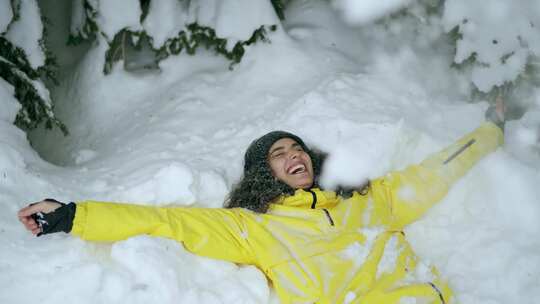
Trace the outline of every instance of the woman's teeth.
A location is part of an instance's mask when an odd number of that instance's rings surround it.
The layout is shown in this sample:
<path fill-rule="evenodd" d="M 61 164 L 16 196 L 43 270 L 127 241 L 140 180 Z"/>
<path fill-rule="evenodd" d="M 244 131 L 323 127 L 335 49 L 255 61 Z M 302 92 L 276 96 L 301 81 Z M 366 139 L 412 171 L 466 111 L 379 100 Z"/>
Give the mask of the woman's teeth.
<path fill-rule="evenodd" d="M 299 165 L 294 166 L 289 170 L 289 174 L 296 174 L 303 173 L 305 170 L 305 166 L 301 164 Z"/>

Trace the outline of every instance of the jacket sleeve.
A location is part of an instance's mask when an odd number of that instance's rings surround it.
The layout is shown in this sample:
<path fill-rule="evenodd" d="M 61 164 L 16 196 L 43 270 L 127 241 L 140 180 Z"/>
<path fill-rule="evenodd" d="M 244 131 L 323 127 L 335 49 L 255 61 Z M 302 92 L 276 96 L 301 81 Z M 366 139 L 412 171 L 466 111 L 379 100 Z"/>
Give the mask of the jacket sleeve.
<path fill-rule="evenodd" d="M 78 202 L 71 233 L 85 240 L 100 241 L 114 241 L 126 239 L 136 235 L 145 234 L 173 239 L 183 243 L 186 249 L 198 255 L 239 263 L 254 264 L 254 258 L 247 237 L 247 227 L 244 223 L 250 212 L 242 209 L 227 209 L 176 207 L 159 207 L 90 201 Z"/>
<path fill-rule="evenodd" d="M 458 140 L 457 142 L 443 150 L 430 156 L 419 164 L 412 165 L 401 171 L 392 172 L 381 178 L 375 180 L 371 183 L 373 210 L 371 225 L 382 224 L 389 226 L 393 229 L 400 229 L 418 219 L 431 207 L 445 196 L 453 183 L 463 176 L 474 164 L 501 145 L 503 141 L 502 130 L 492 123 L 486 122 L 472 132 Z"/>

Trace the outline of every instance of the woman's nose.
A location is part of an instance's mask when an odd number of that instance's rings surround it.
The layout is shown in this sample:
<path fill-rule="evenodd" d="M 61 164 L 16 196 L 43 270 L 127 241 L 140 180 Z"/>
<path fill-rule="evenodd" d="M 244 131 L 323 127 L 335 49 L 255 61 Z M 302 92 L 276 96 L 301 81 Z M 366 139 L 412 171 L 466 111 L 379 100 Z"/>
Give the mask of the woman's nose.
<path fill-rule="evenodd" d="M 292 150 L 289 155 L 290 158 L 293 159 L 297 158 L 299 155 L 299 151 L 295 150 Z"/>

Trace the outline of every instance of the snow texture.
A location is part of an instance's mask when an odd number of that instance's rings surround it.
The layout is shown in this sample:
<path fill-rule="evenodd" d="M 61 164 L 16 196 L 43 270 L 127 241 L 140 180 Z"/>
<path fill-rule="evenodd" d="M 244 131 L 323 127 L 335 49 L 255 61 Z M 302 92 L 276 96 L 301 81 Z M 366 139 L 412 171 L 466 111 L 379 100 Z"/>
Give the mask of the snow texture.
<path fill-rule="evenodd" d="M 356 25 L 368 24 L 382 17 L 397 11 L 409 5 L 414 0 L 364 0 L 360 1 L 356 0 L 333 0 L 332 2 L 335 8 L 342 13 L 344 18 L 349 24 Z"/>
<path fill-rule="evenodd" d="M 151 1 L 148 14 L 144 20 L 143 26 L 145 30 L 153 39 L 153 46 L 157 49 L 164 45 L 165 41 L 170 38 L 176 37 L 180 31 L 184 30 L 188 21 L 187 9 L 185 1 L 171 0 L 163 0 L 161 1 Z"/>
<path fill-rule="evenodd" d="M 455 62 L 460 63 L 474 55 L 477 63 L 472 70 L 472 80 L 479 90 L 487 92 L 494 86 L 498 86 L 514 80 L 523 72 L 529 56 L 533 55 L 540 56 L 540 2 L 533 0 L 520 0 L 516 1 L 504 0 L 475 1 L 459 0 L 446 0 L 443 21 L 445 28 L 449 31 L 458 26 L 462 37 L 457 43 Z"/>
<path fill-rule="evenodd" d="M 43 25 L 41 19 L 40 10 L 36 0 L 20 0 L 20 19 L 12 23 L 5 37 L 16 46 L 23 49 L 32 68 L 35 69 L 45 64 L 45 55 L 41 46 L 40 43 L 43 33 Z M 2 1 L 8 3 L 8 1 Z"/>
<path fill-rule="evenodd" d="M 271 44 L 250 45 L 241 63 L 230 72 L 228 60 L 203 50 L 195 56 L 181 54 L 161 61 L 161 74 L 133 75 L 118 67 L 105 77 L 102 70 L 107 43 L 100 39 L 55 89 L 57 114 L 72 131 L 68 138 L 57 132 L 39 130 L 29 135 L 40 157 L 27 142 L 26 134 L 12 125 L 18 107 L 13 98 L 13 87 L 0 81 L 0 262 L 0 303 L 270 303 L 279 303 L 260 269 L 194 256 L 174 241 L 140 236 L 114 243 L 85 242 L 63 233 L 34 238 L 17 222 L 16 213 L 23 206 L 49 196 L 65 202 L 89 199 L 159 205 L 175 204 L 220 207 L 230 187 L 241 176 L 243 153 L 253 139 L 271 130 L 283 129 L 300 135 L 307 144 L 339 156 L 326 169 L 344 183 L 354 184 L 389 170 L 397 170 L 418 162 L 481 124 L 487 103 L 469 103 L 464 98 L 469 77 L 451 68 L 451 47 L 443 40 L 418 41 L 413 27 L 406 23 L 387 32 L 376 26 L 352 29 L 344 23 L 326 0 L 291 1 L 282 30 L 270 33 Z M 406 237 L 422 259 L 414 276 L 425 277 L 432 263 L 452 285 L 458 303 L 535 303 L 540 295 L 540 220 L 540 140 L 539 101 L 521 119 L 507 123 L 505 146 L 481 161 L 451 189 L 450 193 L 422 219 L 407 227 Z M 128 14 L 111 14 L 110 32 L 132 23 L 130 9 L 138 10 L 138 3 L 124 7 Z M 365 253 L 360 242 L 344 250 L 344 258 Z M 378 229 L 364 231 L 368 247 Z"/>
<path fill-rule="evenodd" d="M 80 34 L 84 34 L 83 27 L 86 21 L 86 17 L 85 10 L 83 4 L 84 4 L 84 0 L 73 0 L 71 4 L 72 6 L 72 10 L 70 26 L 70 33 L 75 35 Z M 91 4 L 94 2 L 90 2 Z M 87 36 L 82 36 L 85 37 Z"/>
<path fill-rule="evenodd" d="M 21 107 L 20 103 L 15 99 L 14 94 L 14 90 L 13 86 L 5 81 L 4 79 L 0 78 L 0 100 L 2 100 L 2 111 L 0 111 L 0 121 L 4 122 L 11 123 L 15 121 L 16 114 L 17 114 Z"/>
<path fill-rule="evenodd" d="M 211 0 L 199 0 L 190 4 L 190 17 L 200 25 L 207 26 L 215 29 L 217 37 L 228 39 L 228 47 L 230 51 L 238 41 L 248 40 L 252 35 L 254 31 L 263 25 L 274 25 L 280 23 L 270 1 L 264 0 L 233 0 L 229 1 Z"/>
<path fill-rule="evenodd" d="M 270 25 L 279 24 L 279 20 L 276 15 L 271 5 L 270 1 L 262 0 L 236 0 L 232 1 L 206 0 L 202 0 L 189 2 L 174 0 L 165 0 L 163 1 L 154 1 L 150 3 L 149 12 L 143 23 L 143 27 L 153 39 L 153 44 L 154 48 L 160 48 L 170 38 L 176 37 L 180 31 L 185 30 L 187 24 L 195 22 L 202 26 L 208 26 L 215 30 L 217 37 L 227 39 L 229 51 L 239 41 L 244 41 L 249 39 L 252 35 L 254 31 L 263 25 Z"/>
<path fill-rule="evenodd" d="M 248 40 L 252 35 L 254 30 L 258 28 L 262 25 L 268 25 L 279 24 L 279 20 L 272 7 L 270 1 L 262 0 L 238 0 L 234 1 L 229 1 L 226 5 L 220 1 L 220 10 L 216 17 L 215 27 L 217 36 L 235 40 Z"/>
<path fill-rule="evenodd" d="M 8 1 L 1 1 L 0 4 L 0 33 L 2 33 L 6 32 L 7 28 L 13 17 L 13 14 L 10 2 Z"/>
<path fill-rule="evenodd" d="M 379 278 L 386 273 L 390 273 L 394 272 L 397 266 L 397 261 L 398 257 L 401 253 L 402 248 L 398 247 L 398 240 L 396 236 L 392 236 L 388 241 L 385 246 L 384 252 L 378 267 L 376 276 Z"/>
<path fill-rule="evenodd" d="M 101 0 L 95 0 L 99 2 L 98 15 L 98 22 L 100 29 L 106 36 L 109 41 L 111 41 L 117 33 L 123 29 L 128 29 L 132 31 L 137 31 L 141 29 L 140 21 L 141 10 L 140 5 L 140 1 L 136 0 L 117 0 L 113 1 Z"/>
<path fill-rule="evenodd" d="M 25 74 L 22 71 L 18 70 L 14 70 L 18 75 L 21 78 L 32 85 L 32 86 L 36 91 L 40 98 L 45 102 L 45 106 L 50 110 L 52 106 L 52 102 L 50 97 L 50 93 L 46 86 L 44 84 L 40 79 L 31 79 Z M 53 117 L 52 113 L 48 113 L 51 114 L 48 116 Z"/>
<path fill-rule="evenodd" d="M 373 244 L 376 239 L 384 230 L 381 228 L 367 228 L 360 231 L 364 236 L 366 240 L 362 243 L 356 242 L 350 245 L 341 252 L 341 256 L 345 259 L 352 260 L 356 266 L 361 266 L 365 261 L 371 251 Z"/>
<path fill-rule="evenodd" d="M 540 2 L 533 0 L 520 0 L 516 1 L 504 0 L 474 1 L 462 0 L 445 0 L 444 5 L 444 11 L 442 19 L 442 25 L 447 32 L 457 28 L 461 37 L 458 39 L 454 61 L 459 64 L 474 56 L 475 61 L 474 66 L 468 71 L 471 80 L 480 91 L 488 92 L 495 86 L 499 86 L 514 81 L 523 74 L 531 56 L 540 56 Z M 401 9 L 412 6 L 415 1 L 409 0 L 364 1 L 344 0 L 333 0 L 333 5 L 343 16 L 344 20 L 353 25 L 368 25 L 384 16 L 387 16 Z M 414 7 L 409 12 L 415 14 Z M 427 19 L 422 22 L 432 22 Z"/>
<path fill-rule="evenodd" d="M 352 186 L 356 186 L 365 184 L 370 180 L 385 174 L 389 169 L 389 163 L 377 160 L 390 158 L 395 151 L 393 143 L 386 141 L 382 141 L 378 138 L 371 137 L 372 129 L 365 124 L 363 128 L 358 128 L 353 137 L 343 137 L 337 138 L 338 142 L 334 145 L 323 170 L 324 173 L 321 178 L 321 185 L 329 189 L 334 189 L 339 185 Z M 396 125 L 388 125 L 386 130 L 378 126 L 373 125 L 373 129 L 377 128 L 380 135 L 386 138 L 398 138 L 400 134 L 400 124 Z M 336 125 L 337 130 L 349 130 L 356 127 L 349 124 Z M 358 150 L 358 147 L 363 145 L 371 147 L 367 149 Z"/>

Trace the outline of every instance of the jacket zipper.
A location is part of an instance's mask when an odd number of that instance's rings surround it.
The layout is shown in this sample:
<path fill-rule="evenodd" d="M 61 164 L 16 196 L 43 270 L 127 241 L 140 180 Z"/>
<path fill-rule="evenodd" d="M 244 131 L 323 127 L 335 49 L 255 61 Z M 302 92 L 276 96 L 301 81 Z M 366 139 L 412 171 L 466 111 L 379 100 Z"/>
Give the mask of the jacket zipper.
<path fill-rule="evenodd" d="M 328 210 L 324 208 L 322 210 L 325 214 L 331 226 L 335 226 L 335 224 Z M 317 197 L 315 193 L 310 189 L 306 191 L 310 193 L 311 193 L 313 198 L 313 202 L 311 206 L 311 209 L 315 209 L 317 201 Z"/>
<path fill-rule="evenodd" d="M 462 153 L 476 142 L 476 141 L 474 138 L 470 140 L 463 146 L 450 156 L 443 162 L 444 165 L 448 164 L 450 162 Z"/>
<path fill-rule="evenodd" d="M 434 283 L 430 282 L 427 283 L 435 290 L 439 297 L 442 303 L 442 304 L 446 304 L 446 302 L 441 291 L 440 290 Z"/>
<path fill-rule="evenodd" d="M 334 222 L 328 210 L 323 208 L 322 210 L 324 211 L 326 215 L 328 220 L 329 220 L 331 226 L 335 226 Z"/>

